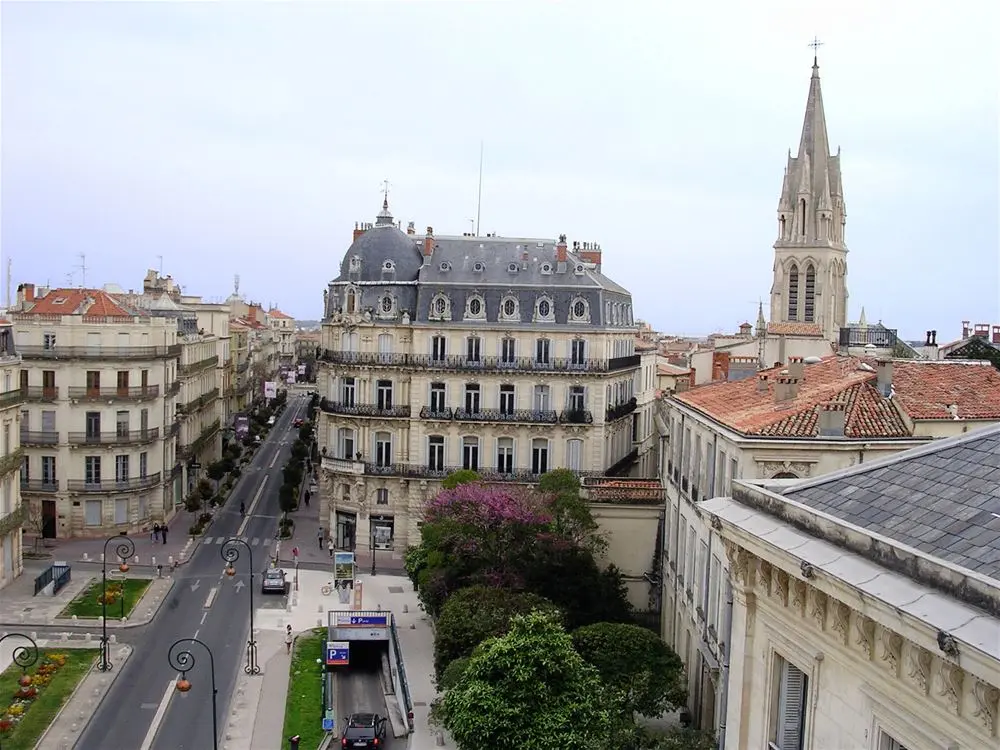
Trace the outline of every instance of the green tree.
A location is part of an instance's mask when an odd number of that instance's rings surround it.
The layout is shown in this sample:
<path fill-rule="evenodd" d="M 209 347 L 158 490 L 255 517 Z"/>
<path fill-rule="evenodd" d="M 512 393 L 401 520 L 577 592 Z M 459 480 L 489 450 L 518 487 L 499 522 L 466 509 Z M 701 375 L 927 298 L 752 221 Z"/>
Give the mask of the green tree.
<path fill-rule="evenodd" d="M 629 721 L 635 713 L 654 718 L 685 703 L 687 696 L 683 665 L 680 659 L 666 643 L 652 631 L 636 625 L 621 623 L 601 622 L 581 627 L 572 633 L 573 643 L 582 657 L 596 668 L 614 701 Z"/>
<path fill-rule="evenodd" d="M 451 473 L 442 480 L 442 488 L 446 490 L 451 490 L 463 484 L 474 483 L 479 481 L 480 477 L 478 473 L 474 471 L 466 469 L 462 469 Z"/>
<path fill-rule="evenodd" d="M 303 443 L 307 443 L 313 438 L 313 426 L 312 422 L 305 422 L 299 431 L 299 438 Z"/>
<path fill-rule="evenodd" d="M 217 461 L 212 463 L 208 466 L 206 471 L 209 478 L 216 482 L 216 486 L 218 486 L 218 482 L 220 482 L 227 472 L 225 465 L 222 461 Z"/>
<path fill-rule="evenodd" d="M 449 689 L 459 682 L 467 667 L 469 662 L 469 657 L 460 657 L 452 661 L 446 668 L 438 681 L 438 687 L 442 692 Z"/>
<path fill-rule="evenodd" d="M 214 495 L 214 488 L 209 480 L 204 478 L 199 480 L 196 489 L 196 491 L 200 496 L 203 501 L 206 501 Z"/>
<path fill-rule="evenodd" d="M 283 469 L 283 480 L 285 484 L 297 485 L 301 483 L 303 473 L 301 465 L 297 465 L 290 461 Z"/>
<path fill-rule="evenodd" d="M 554 532 L 596 552 L 600 552 L 606 549 L 606 540 L 598 534 L 599 526 L 592 514 L 589 503 L 581 496 L 581 486 L 577 475 L 569 469 L 556 469 L 540 476 L 538 490 L 551 496 L 552 524 Z"/>
<path fill-rule="evenodd" d="M 461 589 L 448 598 L 435 624 L 435 664 L 436 676 L 440 679 L 448 666 L 458 658 L 469 656 L 480 643 L 490 637 L 502 635 L 507 632 L 512 616 L 539 610 L 560 616 L 558 608 L 550 602 L 532 593 L 476 585 Z"/>
<path fill-rule="evenodd" d="M 291 450 L 291 455 L 293 458 L 303 460 L 308 454 L 308 449 L 305 443 L 301 439 L 297 439 L 292 445 Z"/>
<path fill-rule="evenodd" d="M 286 513 L 293 511 L 297 508 L 297 485 L 283 484 L 279 490 L 279 506 L 282 511 Z"/>
<path fill-rule="evenodd" d="M 612 730 L 612 717 L 607 708 L 599 675 L 573 648 L 572 640 L 552 615 L 539 612 L 513 618 L 508 634 L 487 640 L 477 648 L 460 677 L 435 706 L 435 717 L 450 733 L 460 750 L 523 750 L 527 748 L 572 748 L 576 750 L 606 750 Z"/>
<path fill-rule="evenodd" d="M 638 750 L 716 750 L 718 743 L 715 734 L 710 731 L 693 729 L 681 727 L 674 727 L 664 731 L 639 728 L 635 731 L 632 746 Z"/>

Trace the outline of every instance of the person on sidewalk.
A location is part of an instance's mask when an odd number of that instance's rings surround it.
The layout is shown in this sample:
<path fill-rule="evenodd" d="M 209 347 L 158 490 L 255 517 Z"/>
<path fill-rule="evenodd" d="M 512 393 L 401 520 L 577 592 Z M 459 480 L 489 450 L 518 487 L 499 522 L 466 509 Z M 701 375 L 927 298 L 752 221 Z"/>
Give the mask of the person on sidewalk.
<path fill-rule="evenodd" d="M 160 529 L 160 533 L 162 537 L 162 542 L 164 545 L 167 544 L 167 536 L 168 528 L 165 523 Z"/>
<path fill-rule="evenodd" d="M 317 534 L 317 539 L 319 548 L 321 551 L 323 547 L 324 535 L 323 527 L 319 526 Z"/>
<path fill-rule="evenodd" d="M 310 500 L 310 492 L 307 488 L 304 493 L 304 501 L 305 505 L 308 509 L 309 506 Z"/>
<path fill-rule="evenodd" d="M 329 538 L 327 541 L 327 546 L 330 558 L 334 557 L 335 544 L 333 539 Z"/>
<path fill-rule="evenodd" d="M 153 525 L 151 532 L 151 541 L 155 542 L 159 541 L 160 526 L 158 522 Z"/>
<path fill-rule="evenodd" d="M 293 639 L 292 628 L 290 624 L 286 626 L 285 642 L 286 646 L 286 653 L 290 656 Z"/>

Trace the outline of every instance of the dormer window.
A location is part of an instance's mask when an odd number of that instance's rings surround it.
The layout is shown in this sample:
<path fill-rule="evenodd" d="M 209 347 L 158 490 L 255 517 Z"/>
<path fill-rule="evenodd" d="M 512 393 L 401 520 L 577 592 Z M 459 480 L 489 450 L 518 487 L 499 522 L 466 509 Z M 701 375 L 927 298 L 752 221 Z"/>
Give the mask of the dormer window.
<path fill-rule="evenodd" d="M 382 267 L 383 271 L 387 272 L 391 272 L 395 271 L 395 263 L 391 260 L 386 259 L 383 263 Z"/>
<path fill-rule="evenodd" d="M 360 308 L 360 291 L 352 287 L 347 290 L 346 299 L 345 312 L 351 314 L 359 312 Z"/>
<path fill-rule="evenodd" d="M 554 305 L 549 297 L 543 296 L 536 301 L 534 318 L 536 322 L 554 322 Z"/>
<path fill-rule="evenodd" d="M 575 274 L 578 275 L 582 275 L 585 273 L 585 269 L 583 265 L 581 264 L 577 264 L 575 268 Z"/>
<path fill-rule="evenodd" d="M 547 263 L 543 263 L 540 268 L 541 274 L 546 275 L 550 275 L 552 272 L 552 268 L 551 264 Z"/>
<path fill-rule="evenodd" d="M 478 261 L 473 264 L 473 271 L 476 273 L 482 273 L 485 271 L 485 267 L 484 263 Z"/>
<path fill-rule="evenodd" d="M 515 296 L 508 294 L 502 300 L 500 304 L 500 319 L 506 321 L 518 322 L 520 319 L 519 302 Z"/>
<path fill-rule="evenodd" d="M 349 264 L 349 270 L 352 272 L 359 272 L 361 269 L 361 258 L 358 254 L 351 257 Z"/>
<path fill-rule="evenodd" d="M 474 294 L 467 299 L 465 315 L 465 319 L 480 320 L 485 320 L 485 304 L 483 299 L 479 294 Z"/>
<path fill-rule="evenodd" d="M 63 297 L 56 297 L 56 298 L 52 300 L 52 304 L 57 305 L 61 305 L 66 303 L 67 302 L 67 298 Z"/>
<path fill-rule="evenodd" d="M 590 314 L 589 305 L 585 299 L 581 297 L 576 297 L 571 303 L 569 313 L 569 322 L 589 322 L 590 318 Z"/>
<path fill-rule="evenodd" d="M 383 318 L 391 318 L 395 316 L 396 312 L 396 299 L 387 288 L 383 293 L 378 302 L 377 313 L 378 317 Z"/>
<path fill-rule="evenodd" d="M 430 319 L 435 320 L 451 320 L 451 315 L 450 300 L 444 294 L 440 294 L 435 295 L 431 302 Z"/>
<path fill-rule="evenodd" d="M 518 271 L 518 265 L 515 263 L 510 263 L 508 266 L 508 272 L 512 274 L 516 274 Z"/>
<path fill-rule="evenodd" d="M 446 261 L 442 261 L 439 265 L 440 272 L 445 273 L 451 270 L 452 266 L 450 262 Z"/>

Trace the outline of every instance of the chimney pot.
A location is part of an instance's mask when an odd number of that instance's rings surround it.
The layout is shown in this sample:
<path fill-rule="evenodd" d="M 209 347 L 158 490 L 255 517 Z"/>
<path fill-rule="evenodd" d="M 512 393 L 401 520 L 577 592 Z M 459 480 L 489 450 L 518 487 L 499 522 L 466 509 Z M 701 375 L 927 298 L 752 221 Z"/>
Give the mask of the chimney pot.
<path fill-rule="evenodd" d="M 819 413 L 818 436 L 823 437 L 843 437 L 845 433 L 846 419 L 846 404 L 842 402 L 829 402 L 822 405 Z"/>
<path fill-rule="evenodd" d="M 801 380 L 804 376 L 804 361 L 803 357 L 788 357 L 788 370 L 789 376 L 796 378 L 797 380 Z"/>
<path fill-rule="evenodd" d="M 962 337 L 963 339 L 968 338 L 971 334 L 970 325 L 971 327 L 971 322 L 967 320 L 962 321 L 962 332 L 963 330 Z"/>
<path fill-rule="evenodd" d="M 880 392 L 884 397 L 888 398 L 892 394 L 893 374 L 893 362 L 889 359 L 882 359 L 877 362 L 877 385 Z"/>
<path fill-rule="evenodd" d="M 995 344 L 1000 344 L 1000 325 L 994 325 L 992 329 L 992 337 L 991 341 Z"/>
<path fill-rule="evenodd" d="M 561 234 L 556 245 L 556 259 L 557 263 L 563 263 L 567 262 L 567 243 L 565 234 Z"/>

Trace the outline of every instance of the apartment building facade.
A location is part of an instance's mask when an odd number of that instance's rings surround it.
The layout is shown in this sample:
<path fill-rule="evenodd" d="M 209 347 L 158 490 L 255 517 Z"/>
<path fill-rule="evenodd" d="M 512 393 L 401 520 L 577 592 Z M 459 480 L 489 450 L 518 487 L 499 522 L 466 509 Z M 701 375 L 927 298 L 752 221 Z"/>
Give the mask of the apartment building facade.
<path fill-rule="evenodd" d="M 25 519 L 20 490 L 19 472 L 23 461 L 23 450 L 20 444 L 19 423 L 22 397 L 19 385 L 20 358 L 16 351 L 14 337 L 10 321 L 5 317 L 0 317 L 0 591 L 21 573 L 22 567 L 21 528 Z"/>
<path fill-rule="evenodd" d="M 23 399 L 19 435 L 25 450 L 21 471 L 21 492 L 30 512 L 41 514 L 43 537 L 99 536 L 120 531 L 135 531 L 171 516 L 174 506 L 169 482 L 171 429 L 174 419 L 170 396 L 176 363 L 181 351 L 176 322 L 168 318 L 144 316 L 122 306 L 101 289 L 38 289 L 25 283 L 19 287 L 17 309 L 12 313 L 17 347 L 22 356 L 19 384 Z"/>
<path fill-rule="evenodd" d="M 338 275 L 325 292 L 317 387 L 321 395 L 317 434 L 322 456 L 321 511 L 339 547 L 368 546 L 400 556 L 417 539 L 423 506 L 440 488 L 440 480 L 455 469 L 472 469 L 491 481 L 532 482 L 551 469 L 565 467 L 584 475 L 629 474 L 639 456 L 632 427 L 641 380 L 630 294 L 601 273 L 601 250 L 595 245 L 568 247 L 564 236 L 556 241 L 467 236 L 416 236 L 411 224 L 406 234 L 396 226 L 385 202 L 375 224 L 358 226 Z"/>
<path fill-rule="evenodd" d="M 715 729 L 721 721 L 719 675 L 729 637 L 724 631 L 723 603 L 730 565 L 719 538 L 699 508 L 704 501 L 731 495 L 736 480 L 763 482 L 765 487 L 778 487 L 878 460 L 937 439 L 965 434 L 1000 422 L 1000 373 L 987 363 L 914 360 L 880 360 L 838 356 L 807 362 L 795 357 L 788 364 L 760 372 L 755 378 L 709 384 L 668 396 L 661 401 L 659 426 L 670 447 L 664 452 L 661 479 L 666 498 L 662 635 L 686 663 L 691 684 L 690 709 L 698 726 Z"/>
<path fill-rule="evenodd" d="M 295 320 L 280 310 L 272 307 L 266 314 L 267 324 L 273 333 L 272 337 L 276 350 L 279 367 L 289 368 L 296 362 L 295 331 Z"/>

